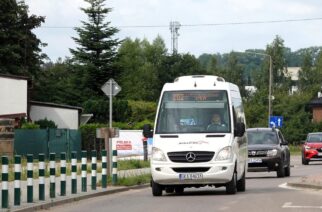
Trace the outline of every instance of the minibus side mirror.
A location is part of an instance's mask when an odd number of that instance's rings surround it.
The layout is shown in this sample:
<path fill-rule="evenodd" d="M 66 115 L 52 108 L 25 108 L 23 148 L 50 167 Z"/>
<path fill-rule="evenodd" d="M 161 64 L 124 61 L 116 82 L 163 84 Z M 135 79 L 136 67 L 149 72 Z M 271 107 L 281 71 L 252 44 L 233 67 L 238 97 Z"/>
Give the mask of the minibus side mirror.
<path fill-rule="evenodd" d="M 152 138 L 153 137 L 153 133 L 152 126 L 149 124 L 145 124 L 143 127 L 143 136 L 147 138 Z"/>
<path fill-rule="evenodd" d="M 236 125 L 236 127 L 234 131 L 235 136 L 240 137 L 242 137 L 244 135 L 245 131 L 245 124 L 241 122 L 238 122 Z"/>

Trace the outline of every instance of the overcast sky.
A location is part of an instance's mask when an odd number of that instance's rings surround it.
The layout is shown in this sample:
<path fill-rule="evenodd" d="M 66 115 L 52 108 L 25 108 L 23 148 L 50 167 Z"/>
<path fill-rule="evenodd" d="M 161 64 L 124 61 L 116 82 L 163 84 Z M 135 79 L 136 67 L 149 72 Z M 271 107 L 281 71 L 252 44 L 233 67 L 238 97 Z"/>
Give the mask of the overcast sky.
<path fill-rule="evenodd" d="M 322 18 L 322 0 L 316 0 L 106 0 L 106 6 L 114 9 L 107 18 L 113 26 L 119 27 L 120 31 L 115 37 L 122 39 L 126 37 L 153 40 L 159 34 L 165 41 L 167 48 L 171 49 L 171 35 L 168 25 L 170 21 L 179 21 L 182 25 L 197 24 L 219 24 L 226 23 L 285 20 L 315 18 Z M 322 19 L 320 20 L 295 22 L 237 25 L 225 25 L 192 27 L 182 26 L 179 31 L 180 35 L 178 41 L 179 53 L 191 53 L 198 57 L 201 53 L 227 53 L 231 51 L 243 51 L 247 49 L 260 48 L 264 49 L 268 43 L 272 42 L 276 35 L 280 35 L 285 41 L 285 46 L 290 47 L 293 51 L 312 46 L 322 46 Z M 70 56 L 69 48 L 76 48 L 75 44 L 71 37 L 77 35 L 72 27 L 81 26 L 80 21 L 88 19 L 80 9 L 89 5 L 82 0 L 25 0 L 31 14 L 47 17 L 45 22 L 42 26 L 34 31 L 41 40 L 49 45 L 42 50 L 54 61 L 59 57 Z M 164 25 L 168 27 L 161 28 L 125 28 L 120 26 L 136 26 L 139 25 Z M 66 28 L 46 28 L 48 27 L 68 27 Z"/>

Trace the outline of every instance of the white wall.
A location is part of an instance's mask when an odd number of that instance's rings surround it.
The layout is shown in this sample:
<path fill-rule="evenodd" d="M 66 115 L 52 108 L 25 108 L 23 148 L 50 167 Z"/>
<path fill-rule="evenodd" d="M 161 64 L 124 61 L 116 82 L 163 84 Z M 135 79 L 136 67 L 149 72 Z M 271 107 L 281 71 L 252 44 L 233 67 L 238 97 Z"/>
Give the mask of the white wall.
<path fill-rule="evenodd" d="M 78 115 L 78 110 L 61 108 L 51 107 L 45 106 L 31 105 L 30 114 L 30 120 L 35 121 L 47 118 L 49 120 L 53 120 L 58 127 L 59 128 L 78 129 L 79 118 Z"/>
<path fill-rule="evenodd" d="M 27 80 L 19 79 L 13 79 L 0 77 L 0 115 L 19 114 L 23 113 L 27 114 Z"/>

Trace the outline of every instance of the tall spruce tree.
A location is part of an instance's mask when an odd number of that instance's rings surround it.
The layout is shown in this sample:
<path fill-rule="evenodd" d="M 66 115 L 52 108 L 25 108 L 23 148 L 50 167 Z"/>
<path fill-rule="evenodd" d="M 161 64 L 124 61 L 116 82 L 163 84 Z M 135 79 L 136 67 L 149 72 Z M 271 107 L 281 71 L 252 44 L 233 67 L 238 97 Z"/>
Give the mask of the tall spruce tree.
<path fill-rule="evenodd" d="M 118 31 L 118 29 L 110 26 L 110 22 L 105 21 L 107 14 L 111 12 L 112 8 L 106 8 L 104 4 L 105 0 L 83 0 L 91 5 L 87 8 L 80 8 L 88 17 L 88 22 L 82 21 L 83 26 L 75 28 L 80 38 L 73 37 L 74 41 L 79 45 L 76 49 L 70 49 L 75 62 L 82 66 L 84 81 L 83 89 L 84 87 L 90 90 L 84 95 L 92 96 L 96 96 L 102 93 L 101 92 L 100 88 L 108 79 L 117 76 L 114 67 L 114 63 L 117 55 L 116 49 L 120 42 L 118 39 L 114 39 L 113 37 Z"/>
<path fill-rule="evenodd" d="M 28 7 L 23 1 L 11 0 L 0 0 L 0 5 L 0 73 L 9 74 L 29 76 L 37 76 L 37 72 L 39 69 L 41 61 L 45 55 L 41 53 L 40 45 L 44 45 L 36 36 L 32 31 L 34 29 L 40 26 L 45 20 L 43 16 L 28 15 Z"/>

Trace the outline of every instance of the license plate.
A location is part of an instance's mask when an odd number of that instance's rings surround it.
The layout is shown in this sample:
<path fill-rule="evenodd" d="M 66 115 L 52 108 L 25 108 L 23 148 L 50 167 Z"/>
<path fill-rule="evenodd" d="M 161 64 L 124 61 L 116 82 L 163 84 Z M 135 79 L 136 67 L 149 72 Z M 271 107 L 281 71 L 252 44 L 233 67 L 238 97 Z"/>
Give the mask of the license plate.
<path fill-rule="evenodd" d="M 179 179 L 182 180 L 193 180 L 202 179 L 203 177 L 203 173 L 181 173 L 183 174 L 179 174 Z"/>
<path fill-rule="evenodd" d="M 319 151 L 318 156 L 322 156 L 322 152 L 321 154 Z"/>
<path fill-rule="evenodd" d="M 251 163 L 262 163 L 262 159 L 260 158 L 248 158 L 248 162 Z"/>

